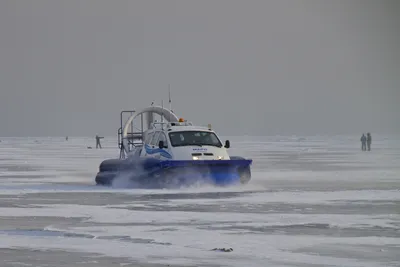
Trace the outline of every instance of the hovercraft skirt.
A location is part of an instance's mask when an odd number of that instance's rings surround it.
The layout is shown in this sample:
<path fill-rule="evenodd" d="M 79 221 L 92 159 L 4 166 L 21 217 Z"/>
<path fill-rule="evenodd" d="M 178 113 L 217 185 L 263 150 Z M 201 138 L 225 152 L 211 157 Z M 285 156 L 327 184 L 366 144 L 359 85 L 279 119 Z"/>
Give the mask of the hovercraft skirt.
<path fill-rule="evenodd" d="M 250 167 L 252 160 L 241 159 L 227 160 L 180 160 L 176 161 L 170 160 L 160 160 L 153 158 L 141 159 L 135 162 L 130 162 L 126 160 L 122 160 L 118 161 L 114 160 L 107 162 L 106 161 L 101 164 L 100 171 L 95 179 L 98 184 L 111 185 L 113 180 L 120 176 L 129 177 L 137 186 L 144 187 L 158 187 L 163 188 L 178 187 L 200 183 L 204 183 L 222 186 L 231 185 L 241 183 L 247 183 L 250 179 Z"/>

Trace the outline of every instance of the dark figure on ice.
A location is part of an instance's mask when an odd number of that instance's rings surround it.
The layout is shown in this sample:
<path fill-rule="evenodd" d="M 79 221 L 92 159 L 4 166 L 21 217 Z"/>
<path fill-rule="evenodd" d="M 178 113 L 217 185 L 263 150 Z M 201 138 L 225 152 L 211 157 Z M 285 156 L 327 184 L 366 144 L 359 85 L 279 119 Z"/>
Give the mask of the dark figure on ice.
<path fill-rule="evenodd" d="M 367 147 L 369 152 L 371 149 L 371 144 L 372 138 L 370 133 L 367 133 Z"/>
<path fill-rule="evenodd" d="M 362 151 L 366 151 L 366 143 L 367 139 L 365 135 L 363 133 L 362 136 L 360 140 L 362 145 L 361 147 Z"/>
<path fill-rule="evenodd" d="M 100 139 L 103 139 L 105 137 L 101 137 L 97 135 L 96 135 L 95 139 L 96 137 L 96 149 L 99 148 L 101 149 L 102 147 L 100 141 Z"/>

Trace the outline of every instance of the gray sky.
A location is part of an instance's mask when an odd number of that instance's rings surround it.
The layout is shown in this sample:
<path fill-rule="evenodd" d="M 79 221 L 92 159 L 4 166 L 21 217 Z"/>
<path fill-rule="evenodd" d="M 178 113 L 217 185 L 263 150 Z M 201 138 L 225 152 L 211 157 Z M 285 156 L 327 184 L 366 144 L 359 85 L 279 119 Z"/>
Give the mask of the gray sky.
<path fill-rule="evenodd" d="M 224 135 L 321 134 L 361 133 L 368 131 L 375 133 L 400 133 L 400 1 L 347 0 L 327 1 L 276 0 L 244 1 L 224 0 L 180 1 L 43 0 L 1 0 L 0 5 L 0 136 L 90 136 L 95 134 L 114 135 L 119 125 L 119 110 L 146 107 L 153 101 L 168 100 L 168 83 L 171 84 L 174 110 L 181 116 L 198 124 L 212 123 L 215 129 Z"/>

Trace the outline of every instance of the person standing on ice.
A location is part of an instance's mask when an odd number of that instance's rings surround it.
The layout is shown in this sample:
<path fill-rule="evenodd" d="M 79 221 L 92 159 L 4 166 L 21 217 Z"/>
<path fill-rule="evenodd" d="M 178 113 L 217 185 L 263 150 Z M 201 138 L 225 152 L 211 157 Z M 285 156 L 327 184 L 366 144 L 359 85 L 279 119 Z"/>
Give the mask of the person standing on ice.
<path fill-rule="evenodd" d="M 367 140 L 367 146 L 369 152 L 371 150 L 371 146 L 372 138 L 370 133 L 367 133 L 367 138 L 366 142 Z"/>
<path fill-rule="evenodd" d="M 100 147 L 101 150 L 102 147 L 100 141 L 100 139 L 103 139 L 105 137 L 101 137 L 96 134 L 96 138 L 95 136 L 96 140 L 96 149 Z"/>
<path fill-rule="evenodd" d="M 360 140 L 362 145 L 361 147 L 362 151 L 365 151 L 366 149 L 366 143 L 367 139 L 365 135 L 363 133 Z"/>

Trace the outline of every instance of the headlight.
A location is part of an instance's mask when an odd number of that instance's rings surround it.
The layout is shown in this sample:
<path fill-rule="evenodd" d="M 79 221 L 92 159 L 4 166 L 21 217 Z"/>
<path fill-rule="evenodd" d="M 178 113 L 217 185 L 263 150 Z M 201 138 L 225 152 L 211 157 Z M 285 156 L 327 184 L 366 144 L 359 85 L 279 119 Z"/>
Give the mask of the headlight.
<path fill-rule="evenodd" d="M 193 156 L 192 158 L 193 160 L 197 160 L 200 159 L 196 156 Z"/>
<path fill-rule="evenodd" d="M 217 159 L 220 160 L 224 159 L 224 157 L 222 156 L 218 156 Z"/>

